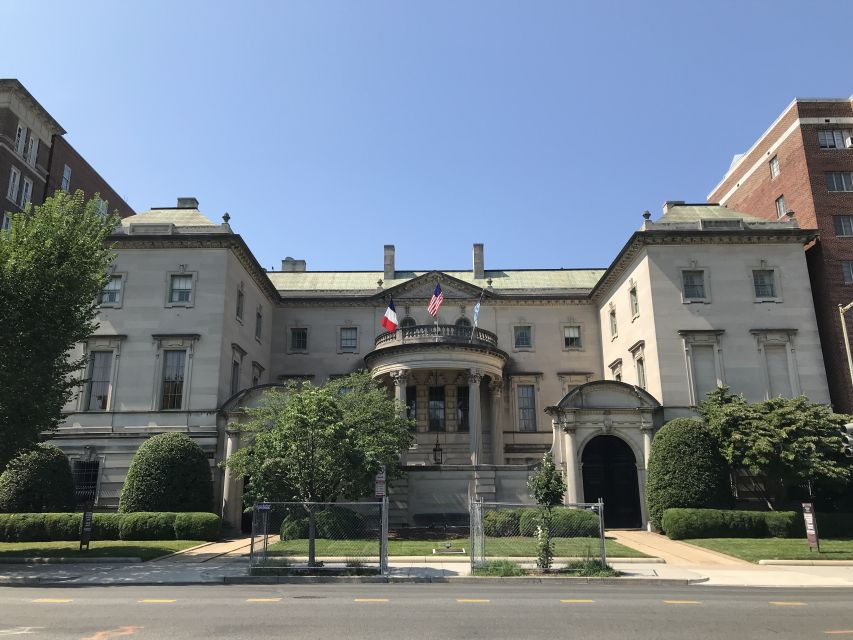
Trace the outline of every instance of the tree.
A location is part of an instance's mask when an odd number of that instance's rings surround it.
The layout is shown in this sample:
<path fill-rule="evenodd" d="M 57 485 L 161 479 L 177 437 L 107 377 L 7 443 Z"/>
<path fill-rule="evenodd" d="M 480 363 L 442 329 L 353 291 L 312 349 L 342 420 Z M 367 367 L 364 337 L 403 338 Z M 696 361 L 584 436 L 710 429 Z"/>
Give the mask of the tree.
<path fill-rule="evenodd" d="M 665 424 L 658 432 L 653 440 L 649 456 L 646 489 L 646 500 L 650 520 L 654 527 L 661 528 L 664 510 L 677 507 L 712 508 L 728 506 L 730 499 L 727 464 L 720 452 L 719 443 L 705 424 L 696 419 L 676 418 Z"/>
<path fill-rule="evenodd" d="M 120 496 L 119 512 L 209 512 L 214 504 L 210 468 L 206 455 L 199 445 L 184 433 L 166 433 L 152 436 L 139 447 L 131 462 Z"/>
<path fill-rule="evenodd" d="M 402 416 L 401 407 L 387 395 L 386 390 L 366 372 L 359 372 L 319 387 L 306 383 L 265 392 L 259 407 L 248 409 L 249 419 L 240 429 L 253 435 L 253 441 L 228 459 L 227 465 L 248 478 L 246 497 L 253 501 L 333 502 L 339 499 L 357 499 L 370 493 L 373 476 L 385 466 L 394 475 L 400 453 L 410 445 L 412 421 Z M 316 530 L 313 509 L 309 509 L 309 563 L 314 564 L 314 539 Z"/>
<path fill-rule="evenodd" d="M 710 393 L 698 410 L 720 442 L 722 454 L 732 467 L 746 470 L 751 475 L 772 479 L 788 490 L 812 493 L 814 483 L 830 487 L 849 482 L 853 474 L 849 460 L 842 453 L 841 430 L 844 424 L 853 420 L 851 416 L 834 413 L 827 405 L 812 403 L 804 396 L 793 398 L 778 397 L 759 403 L 749 404 L 742 396 L 730 394 L 728 388 L 723 387 Z M 777 498 L 766 483 L 756 483 L 755 490 L 763 495 L 768 507 L 772 509 Z"/>
<path fill-rule="evenodd" d="M 41 512 L 64 512 L 73 511 L 76 504 L 73 479 L 68 459 L 60 449 L 52 445 L 39 444 L 30 449 L 21 452 L 9 462 L 5 470 L 0 476 L 0 512 L 34 513 Z"/>
<path fill-rule="evenodd" d="M 551 539 L 552 513 L 553 507 L 561 503 L 566 489 L 564 480 L 561 473 L 555 467 L 552 454 L 549 452 L 544 455 L 541 467 L 528 481 L 528 486 L 533 496 L 540 506 L 541 516 L 541 522 L 537 533 L 538 543 L 537 566 L 542 569 L 551 569 L 554 552 L 553 543 Z"/>
<path fill-rule="evenodd" d="M 76 345 L 90 336 L 96 328 L 97 298 L 106 282 L 107 268 L 114 256 L 105 241 L 118 223 L 115 217 L 104 217 L 98 212 L 95 200 L 85 201 L 81 190 L 72 195 L 58 191 L 42 205 L 29 205 L 24 213 L 11 214 L 11 225 L 8 231 L 0 233 L 0 384 L 0 469 L 4 468 L 17 451 L 31 447 L 41 439 L 41 434 L 54 430 L 62 420 L 61 410 L 79 387 L 78 373 L 85 364 L 84 357 L 74 358 L 68 355 Z"/>

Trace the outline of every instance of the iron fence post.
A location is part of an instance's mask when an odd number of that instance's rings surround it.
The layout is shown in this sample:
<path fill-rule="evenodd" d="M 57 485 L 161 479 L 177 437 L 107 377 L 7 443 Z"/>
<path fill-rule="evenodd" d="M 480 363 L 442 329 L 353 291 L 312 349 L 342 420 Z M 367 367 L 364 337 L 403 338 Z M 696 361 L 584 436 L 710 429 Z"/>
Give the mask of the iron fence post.
<path fill-rule="evenodd" d="M 388 557 L 388 529 L 389 525 L 388 518 L 388 497 L 384 496 L 380 507 L 381 511 L 380 553 L 380 574 L 385 575 L 389 574 Z"/>
<path fill-rule="evenodd" d="M 255 565 L 255 545 L 256 527 L 257 507 L 257 503 L 253 503 L 252 512 L 251 538 L 250 543 L 250 567 Z"/>
<path fill-rule="evenodd" d="M 600 537 L 600 551 L 602 568 L 607 566 L 607 562 L 605 538 L 604 513 L 604 506 L 603 499 L 599 497 L 598 504 Z"/>

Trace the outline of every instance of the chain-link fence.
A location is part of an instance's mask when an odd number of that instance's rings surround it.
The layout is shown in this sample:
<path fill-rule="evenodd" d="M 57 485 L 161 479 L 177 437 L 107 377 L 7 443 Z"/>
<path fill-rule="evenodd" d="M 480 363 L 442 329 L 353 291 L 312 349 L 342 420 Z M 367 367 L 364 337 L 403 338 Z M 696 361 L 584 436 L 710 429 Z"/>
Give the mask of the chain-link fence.
<path fill-rule="evenodd" d="M 381 502 L 311 503 L 289 502 L 272 502 L 256 503 L 253 508 L 250 566 L 254 568 L 261 567 L 328 569 L 352 569 L 373 568 L 387 573 L 387 543 L 388 537 L 387 498 Z"/>
<path fill-rule="evenodd" d="M 604 503 L 579 503 L 554 506 L 548 514 L 540 507 L 521 504 L 473 501 L 470 506 L 471 566 L 477 568 L 484 566 L 488 560 L 503 559 L 520 562 L 536 562 L 544 536 L 550 539 L 554 562 L 558 564 L 590 559 L 598 561 L 602 567 L 606 565 L 606 555 L 603 518 Z"/>

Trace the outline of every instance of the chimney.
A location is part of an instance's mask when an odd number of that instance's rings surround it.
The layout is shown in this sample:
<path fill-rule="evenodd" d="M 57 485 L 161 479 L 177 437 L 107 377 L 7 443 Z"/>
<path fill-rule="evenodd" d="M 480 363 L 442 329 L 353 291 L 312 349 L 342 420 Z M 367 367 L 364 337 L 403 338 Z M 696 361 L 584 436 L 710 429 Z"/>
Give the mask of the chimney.
<path fill-rule="evenodd" d="M 194 197 L 177 197 L 177 208 L 188 209 L 198 209 L 199 201 Z"/>
<path fill-rule="evenodd" d="M 485 277 L 484 270 L 484 245 L 481 243 L 475 243 L 473 246 L 473 277 L 476 279 L 482 279 Z"/>
<path fill-rule="evenodd" d="M 297 260 L 289 256 L 282 260 L 281 267 L 281 272 L 306 272 L 306 260 Z"/>
<path fill-rule="evenodd" d="M 685 205 L 685 201 L 665 201 L 663 207 L 663 215 L 667 215 L 667 214 L 673 207 Z"/>
<path fill-rule="evenodd" d="M 384 247 L 384 272 L 383 279 L 386 281 L 395 279 L 395 246 L 386 244 Z"/>

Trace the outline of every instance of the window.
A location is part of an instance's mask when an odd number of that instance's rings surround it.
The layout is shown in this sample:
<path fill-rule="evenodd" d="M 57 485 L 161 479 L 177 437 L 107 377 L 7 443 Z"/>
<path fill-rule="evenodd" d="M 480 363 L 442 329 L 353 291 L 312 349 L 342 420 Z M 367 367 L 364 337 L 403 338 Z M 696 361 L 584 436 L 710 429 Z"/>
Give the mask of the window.
<path fill-rule="evenodd" d="M 445 431 L 445 391 L 444 387 L 437 386 L 429 388 L 428 415 L 429 431 L 440 432 Z"/>
<path fill-rule="evenodd" d="M 822 130 L 818 132 L 819 145 L 821 149 L 839 149 L 848 148 L 847 141 L 853 134 L 850 130 Z"/>
<path fill-rule="evenodd" d="M 615 381 L 622 381 L 622 359 L 620 358 L 610 364 L 608 367 L 610 369 L 612 376 Z"/>
<path fill-rule="evenodd" d="M 609 313 L 609 318 L 610 332 L 611 338 L 615 338 L 618 334 L 618 330 L 616 313 L 615 309 L 611 309 Z"/>
<path fill-rule="evenodd" d="M 683 290 L 683 296 L 685 300 L 703 300 L 706 298 L 704 276 L 704 270 L 682 270 Z"/>
<path fill-rule="evenodd" d="M 698 405 L 706 399 L 708 393 L 714 390 L 718 387 L 718 383 L 714 350 L 716 345 L 708 344 L 694 344 L 690 346 L 690 354 L 692 361 L 693 373 L 694 403 Z"/>
<path fill-rule="evenodd" d="M 68 165 L 64 165 L 62 178 L 61 181 L 61 189 L 67 192 L 71 191 L 70 190 L 71 169 Z"/>
<path fill-rule="evenodd" d="M 98 214 L 102 217 L 107 217 L 108 213 L 108 205 L 107 201 L 99 197 L 96 200 L 96 206 Z"/>
<path fill-rule="evenodd" d="M 8 187 L 6 196 L 8 200 L 17 203 L 17 198 L 20 179 L 20 171 L 14 165 L 11 169 Z"/>
<path fill-rule="evenodd" d="M 165 350 L 163 354 L 163 363 L 162 386 L 160 408 L 164 410 L 182 409 L 182 405 L 184 386 L 184 377 L 186 358 L 186 350 Z"/>
<path fill-rule="evenodd" d="M 581 330 L 580 326 L 563 326 L 564 342 L 564 348 L 569 349 L 579 349 L 582 347 L 581 336 Z"/>
<path fill-rule="evenodd" d="M 457 389 L 457 431 L 464 432 L 469 432 L 469 386 L 459 386 Z"/>
<path fill-rule="evenodd" d="M 242 321 L 243 320 L 244 312 L 245 296 L 242 290 L 238 290 L 236 300 L 236 318 Z"/>
<path fill-rule="evenodd" d="M 777 218 L 781 218 L 785 216 L 787 212 L 787 206 L 783 195 L 777 198 L 775 202 L 776 212 Z"/>
<path fill-rule="evenodd" d="M 774 270 L 769 269 L 752 270 L 755 297 L 761 299 L 772 298 L 776 298 L 775 275 Z"/>
<path fill-rule="evenodd" d="M 24 209 L 31 200 L 33 183 L 29 178 L 24 178 L 21 193 L 20 205 Z"/>
<path fill-rule="evenodd" d="M 644 357 L 642 355 L 635 358 L 635 364 L 637 380 L 637 385 L 641 388 L 646 388 L 646 377 Z"/>
<path fill-rule="evenodd" d="M 513 326 L 514 334 L 514 345 L 516 349 L 528 349 L 532 348 L 532 327 L 528 325 Z"/>
<path fill-rule="evenodd" d="M 402 328 L 408 328 L 416 326 L 415 320 L 411 317 L 407 316 L 408 317 L 403 318 L 399 326 Z"/>
<path fill-rule="evenodd" d="M 232 396 L 237 393 L 240 389 L 239 379 L 240 377 L 240 362 L 237 358 L 232 361 L 231 376 L 231 386 L 230 393 Z"/>
<path fill-rule="evenodd" d="M 765 398 L 770 399 L 778 396 L 793 397 L 801 393 L 798 374 L 794 340 L 796 333 L 795 328 L 786 330 L 752 330 L 751 332 L 756 338 L 759 350 L 760 364 L 763 369 L 763 378 L 766 384 Z"/>
<path fill-rule="evenodd" d="M 122 300 L 122 292 L 123 276 L 119 275 L 114 275 L 109 278 L 100 295 L 99 304 L 103 306 L 107 306 L 111 305 L 116 306 L 120 305 Z"/>
<path fill-rule="evenodd" d="M 39 140 L 31 133 L 26 145 L 26 149 L 23 155 L 27 163 L 35 167 L 37 156 Z"/>
<path fill-rule="evenodd" d="M 417 419 L 417 386 L 406 386 L 406 417 L 415 420 Z"/>
<path fill-rule="evenodd" d="M 262 309 L 259 307 L 256 311 L 256 319 L 255 334 L 255 338 L 260 341 L 262 337 L 263 325 L 263 318 Z"/>
<path fill-rule="evenodd" d="M 193 275 L 177 274 L 179 275 L 171 275 L 170 280 L 169 302 L 173 304 L 188 304 L 192 301 Z"/>
<path fill-rule="evenodd" d="M 636 287 L 632 287 L 629 291 L 630 305 L 632 316 L 632 318 L 636 318 L 639 314 L 639 308 L 637 291 Z"/>
<path fill-rule="evenodd" d="M 853 215 L 838 215 L 834 217 L 834 221 L 835 231 L 837 236 L 853 236 Z"/>
<path fill-rule="evenodd" d="M 252 362 L 252 387 L 259 385 L 263 374 L 264 369 L 261 365 L 256 362 Z"/>
<path fill-rule="evenodd" d="M 290 339 L 291 351 L 299 351 L 303 352 L 308 350 L 308 332 L 307 328 L 290 328 Z"/>
<path fill-rule="evenodd" d="M 843 261 L 842 266 L 844 282 L 846 284 L 853 284 L 853 261 Z"/>
<path fill-rule="evenodd" d="M 341 327 L 339 337 L 339 347 L 341 352 L 356 352 L 358 347 L 358 331 L 357 327 Z"/>
<path fill-rule="evenodd" d="M 535 387 L 531 384 L 519 384 L 517 387 L 518 407 L 519 425 L 519 431 L 530 432 L 536 431 Z"/>
<path fill-rule="evenodd" d="M 766 364 L 769 381 L 769 393 L 771 398 L 779 396 L 791 397 L 793 395 L 790 381 L 787 351 L 786 345 L 772 345 L 766 344 L 764 348 L 766 359 Z"/>
<path fill-rule="evenodd" d="M 827 189 L 831 192 L 848 192 L 853 191 L 853 172 L 847 171 L 845 172 L 826 172 Z"/>
<path fill-rule="evenodd" d="M 769 163 L 770 172 L 771 174 L 771 178 L 777 177 L 780 173 L 780 168 L 779 163 L 778 156 L 774 156 Z"/>
<path fill-rule="evenodd" d="M 100 460 L 74 460 L 72 470 L 75 495 L 78 502 L 82 504 L 95 502 L 97 494 L 100 465 Z"/>
<path fill-rule="evenodd" d="M 471 321 L 467 318 L 465 317 L 461 317 L 456 320 L 455 325 L 459 327 L 471 327 L 472 325 Z"/>
<path fill-rule="evenodd" d="M 24 154 L 26 144 L 27 128 L 19 123 L 17 127 L 15 143 L 15 149 L 19 154 L 23 156 Z"/>
<path fill-rule="evenodd" d="M 93 351 L 90 355 L 85 410 L 90 411 L 107 411 L 110 392 L 113 355 L 113 351 Z"/>

